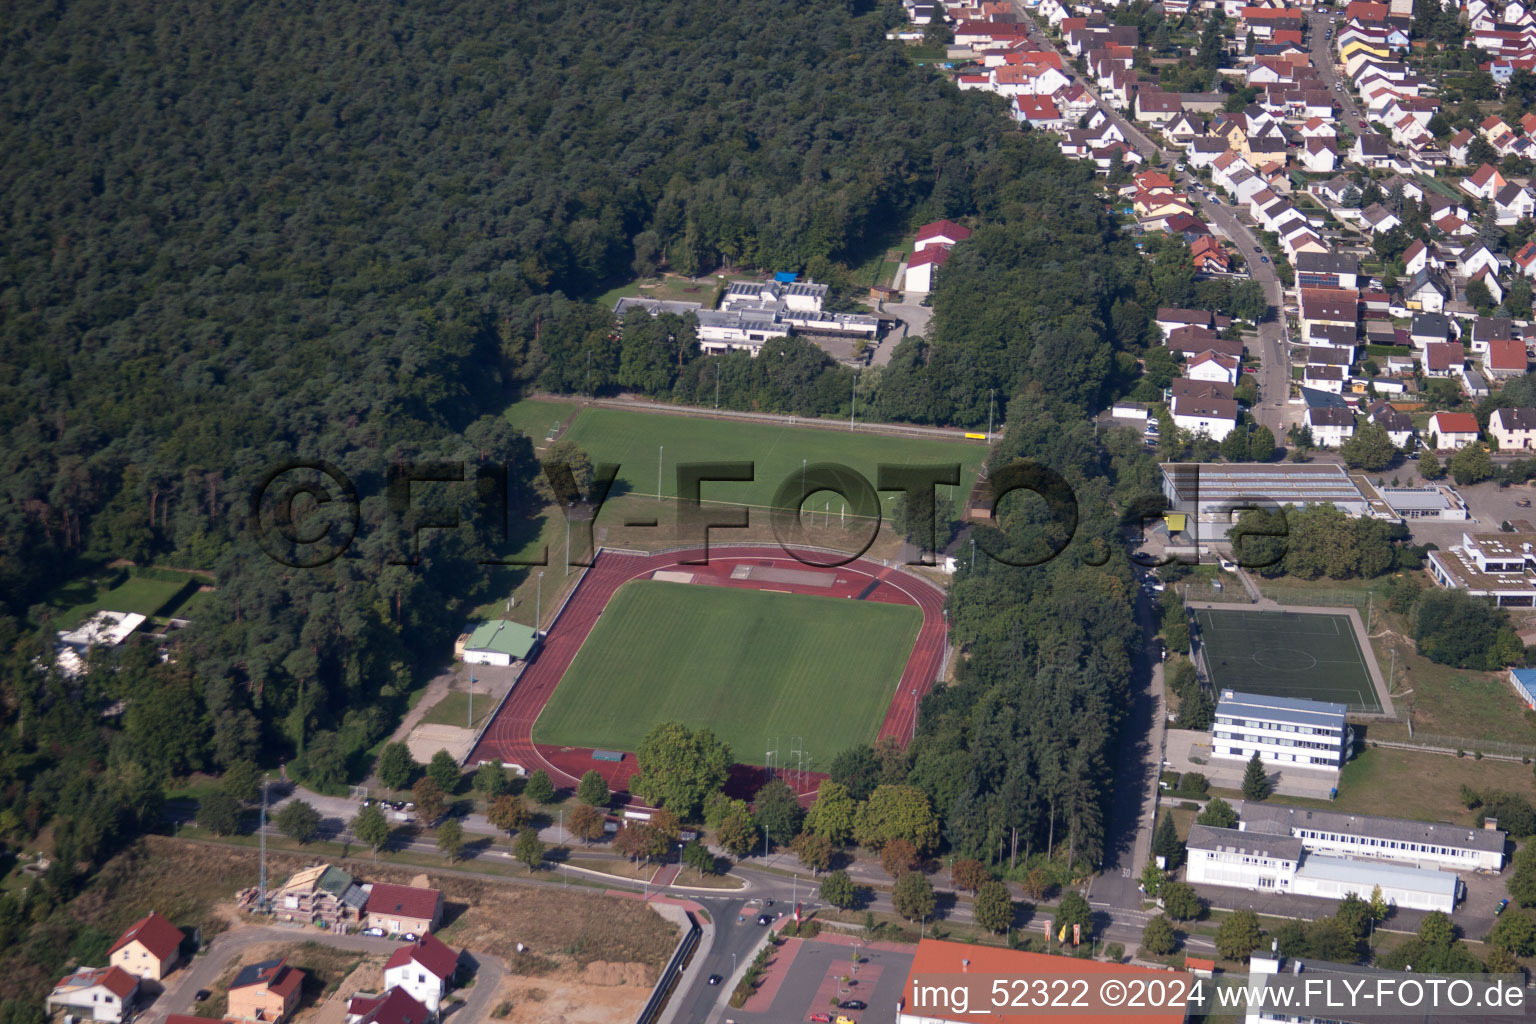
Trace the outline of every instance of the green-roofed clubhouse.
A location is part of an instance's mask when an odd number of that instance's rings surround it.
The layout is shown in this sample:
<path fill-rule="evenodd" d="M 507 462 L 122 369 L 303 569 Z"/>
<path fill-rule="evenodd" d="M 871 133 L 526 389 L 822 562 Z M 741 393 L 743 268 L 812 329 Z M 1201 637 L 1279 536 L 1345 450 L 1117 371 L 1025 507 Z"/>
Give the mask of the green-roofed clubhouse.
<path fill-rule="evenodd" d="M 469 664 L 510 665 L 513 661 L 525 659 L 534 644 L 535 636 L 532 627 L 506 620 L 493 620 L 481 624 L 474 629 L 463 645 L 463 660 Z"/>

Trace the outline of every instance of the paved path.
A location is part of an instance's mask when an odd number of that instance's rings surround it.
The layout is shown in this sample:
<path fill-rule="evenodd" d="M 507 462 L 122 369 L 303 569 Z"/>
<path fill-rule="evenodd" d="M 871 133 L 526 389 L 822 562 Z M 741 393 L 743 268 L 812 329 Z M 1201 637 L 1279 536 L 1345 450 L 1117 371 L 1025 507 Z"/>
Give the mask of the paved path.
<path fill-rule="evenodd" d="M 589 405 L 660 414 L 778 423 L 783 425 L 882 434 L 931 437 L 938 439 L 965 442 L 967 431 L 963 428 L 928 427 L 907 424 L 872 422 L 857 422 L 851 427 L 846 420 L 719 409 L 657 402 L 635 397 L 588 400 Z M 994 430 L 995 436 L 1003 431 L 1000 423 Z M 906 307 L 887 305 L 887 311 Z M 970 438 L 973 443 L 983 443 Z"/>
<path fill-rule="evenodd" d="M 194 996 L 197 991 L 211 988 L 223 972 L 239 955 L 255 946 L 276 942 L 293 943 L 314 942 L 333 948 L 385 955 L 400 947 L 400 943 L 387 939 L 341 934 L 306 927 L 256 926 L 235 928 L 214 938 L 205 951 L 171 977 L 164 993 L 139 1018 L 147 1024 L 156 1024 L 172 1013 L 193 1013 L 196 1007 Z M 497 959 L 484 954 L 467 954 L 467 960 L 476 980 L 464 1004 L 451 1016 L 466 1022 L 488 1020 L 488 1005 L 506 971 Z"/>
<path fill-rule="evenodd" d="M 1326 10 L 1314 11 L 1309 20 L 1309 53 L 1312 64 L 1318 71 L 1320 77 L 1342 109 L 1342 118 L 1348 127 L 1358 136 L 1363 130 L 1363 121 L 1353 97 L 1337 72 L 1328 35 L 1329 30 L 1335 23 Z"/>

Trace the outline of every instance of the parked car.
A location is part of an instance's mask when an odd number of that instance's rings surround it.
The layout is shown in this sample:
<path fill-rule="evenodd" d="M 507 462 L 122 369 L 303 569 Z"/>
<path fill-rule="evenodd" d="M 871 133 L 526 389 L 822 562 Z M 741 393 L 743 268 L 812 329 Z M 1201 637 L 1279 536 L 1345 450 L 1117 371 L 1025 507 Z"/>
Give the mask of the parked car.
<path fill-rule="evenodd" d="M 207 1000 L 211 995 L 211 991 L 206 989 L 198 989 L 194 997 L 195 1002 L 202 1002 Z"/>
<path fill-rule="evenodd" d="M 1518 498 L 1516 502 L 1517 507 L 1526 508 L 1531 507 L 1532 503 L 1531 498 Z"/>
<path fill-rule="evenodd" d="M 767 926 L 771 921 L 770 917 L 766 914 L 760 914 L 757 919 L 758 926 Z"/>
<path fill-rule="evenodd" d="M 417 942 L 418 936 L 414 933 L 408 932 L 399 936 L 400 940 L 406 942 Z"/>
<path fill-rule="evenodd" d="M 384 937 L 386 933 L 385 933 L 384 929 L 377 927 L 372 927 L 363 930 L 360 934 L 370 937 Z"/>
<path fill-rule="evenodd" d="M 830 1024 L 832 1019 L 830 1014 L 823 1012 L 815 1012 L 808 1015 L 808 1020 L 814 1024 Z"/>
<path fill-rule="evenodd" d="M 1270 262 L 1269 258 L 1266 256 L 1261 256 L 1261 262 L 1267 264 Z"/>
<path fill-rule="evenodd" d="M 840 1008 L 851 1010 L 863 1010 L 867 1009 L 867 1004 L 861 1000 L 848 1000 L 840 1003 Z"/>
<path fill-rule="evenodd" d="M 1263 253 L 1263 248 L 1259 245 L 1255 245 L 1253 248 L 1254 252 L 1261 254 Z"/>
<path fill-rule="evenodd" d="M 1497 916 L 1502 914 L 1509 904 L 1510 900 L 1505 898 L 1501 899 L 1495 910 L 1495 915 Z"/>
<path fill-rule="evenodd" d="M 707 984 L 711 986 L 719 986 L 723 980 L 721 975 L 717 974 L 711 974 L 707 980 Z"/>

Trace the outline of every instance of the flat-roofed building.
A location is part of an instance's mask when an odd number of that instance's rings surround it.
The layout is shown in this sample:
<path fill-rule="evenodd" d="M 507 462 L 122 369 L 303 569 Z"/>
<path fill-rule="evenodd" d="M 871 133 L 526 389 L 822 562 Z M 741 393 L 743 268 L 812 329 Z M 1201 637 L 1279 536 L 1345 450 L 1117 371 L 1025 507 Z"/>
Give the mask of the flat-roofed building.
<path fill-rule="evenodd" d="M 1353 749 L 1354 732 L 1346 723 L 1346 704 L 1277 697 L 1223 690 L 1218 701 L 1213 727 L 1212 758 L 1247 762 L 1256 752 L 1264 763 L 1336 774 Z"/>
<path fill-rule="evenodd" d="M 1472 596 L 1493 598 L 1497 605 L 1513 607 L 1536 607 L 1536 533 L 1463 533 L 1461 544 L 1445 550 L 1432 550 L 1427 553 L 1431 575 L 1443 588 L 1465 590 Z"/>
<path fill-rule="evenodd" d="M 1450 521 L 1465 521 L 1470 517 L 1465 503 L 1456 492 L 1447 487 L 1427 485 L 1416 487 L 1399 487 L 1377 486 L 1376 490 L 1398 519 L 1434 519 Z"/>
<path fill-rule="evenodd" d="M 1163 491 L 1172 511 L 1192 516 L 1200 543 L 1223 538 L 1239 513 L 1236 509 L 1292 505 L 1300 507 L 1331 503 L 1353 517 L 1370 513 L 1371 503 L 1343 467 L 1335 464 L 1191 463 L 1162 463 Z"/>
<path fill-rule="evenodd" d="M 1298 838 L 1309 852 L 1397 862 L 1409 865 L 1464 870 L 1501 871 L 1508 834 L 1496 828 L 1481 828 L 1333 811 L 1244 801 L 1238 829 Z"/>

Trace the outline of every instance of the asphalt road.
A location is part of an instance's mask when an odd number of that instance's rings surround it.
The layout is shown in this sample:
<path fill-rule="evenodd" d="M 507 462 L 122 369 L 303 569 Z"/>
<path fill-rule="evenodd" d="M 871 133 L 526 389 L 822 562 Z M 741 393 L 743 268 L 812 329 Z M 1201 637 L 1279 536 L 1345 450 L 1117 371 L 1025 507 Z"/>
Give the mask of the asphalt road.
<path fill-rule="evenodd" d="M 1338 75 L 1331 51 L 1332 40 L 1328 38 L 1329 31 L 1337 23 L 1326 11 L 1318 10 L 1309 17 L 1309 48 L 1311 62 L 1340 105 L 1342 119 L 1349 128 L 1358 135 L 1363 130 L 1363 121 L 1359 109 L 1342 78 Z"/>

